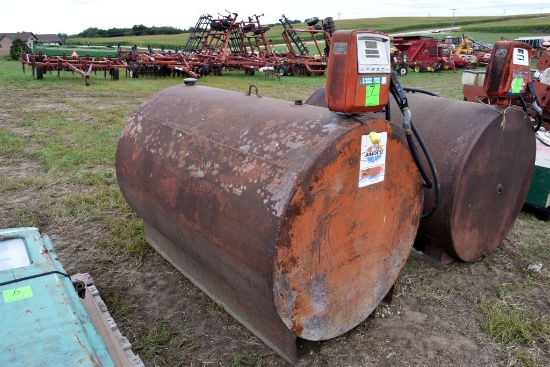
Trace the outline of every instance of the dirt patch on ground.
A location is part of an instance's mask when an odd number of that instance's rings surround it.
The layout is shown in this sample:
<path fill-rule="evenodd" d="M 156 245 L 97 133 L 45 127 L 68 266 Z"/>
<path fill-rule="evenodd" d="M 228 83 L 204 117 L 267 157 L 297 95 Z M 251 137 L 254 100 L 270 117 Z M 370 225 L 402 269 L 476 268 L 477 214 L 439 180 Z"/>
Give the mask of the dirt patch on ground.
<path fill-rule="evenodd" d="M 112 233 L 112 226 L 91 210 L 90 216 L 67 213 L 71 209 L 65 200 L 86 193 L 90 188 L 64 175 L 49 176 L 39 163 L 29 158 L 8 158 L 0 156 L 0 228 L 35 226 L 51 237 L 62 262 L 69 273 L 84 272 L 90 273 L 120 328 L 147 366 L 288 366 L 285 361 L 212 301 L 153 250 L 148 249 L 136 254 L 108 241 Z M 542 252 L 540 243 L 550 246 L 549 225 L 528 214 L 521 214 L 514 228 L 500 247 L 487 258 L 472 264 L 456 263 L 440 268 L 414 251 L 397 281 L 392 304 L 383 304 L 366 320 L 348 333 L 310 348 L 303 348 L 296 366 L 471 366 L 550 365 L 550 338 L 548 331 L 533 340 L 501 340 L 491 337 L 481 327 L 486 317 L 481 310 L 485 302 L 503 302 L 503 307 L 524 309 L 537 318 L 548 317 L 550 310 L 548 250 Z M 20 93 L 3 93 L 3 100 L 9 100 L 0 111 L 0 126 L 23 136 L 32 136 L 29 128 L 18 125 L 22 119 L 14 109 L 17 104 L 12 98 L 23 99 Z M 535 262 L 542 262 L 541 272 L 528 272 L 526 267 Z M 113 217 L 128 215 L 115 207 L 109 215 Z M 106 183 L 104 189 L 116 189 L 116 183 Z M 71 104 L 55 107 L 64 111 L 71 108 Z M 86 102 L 94 97 L 86 94 Z M 120 104 L 124 103 L 124 96 L 120 96 Z"/>

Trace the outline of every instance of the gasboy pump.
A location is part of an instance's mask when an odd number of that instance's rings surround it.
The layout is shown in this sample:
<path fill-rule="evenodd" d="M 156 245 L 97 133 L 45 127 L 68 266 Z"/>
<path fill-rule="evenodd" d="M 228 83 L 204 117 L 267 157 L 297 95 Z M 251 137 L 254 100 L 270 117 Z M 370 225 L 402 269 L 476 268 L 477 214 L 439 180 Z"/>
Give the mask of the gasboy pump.
<path fill-rule="evenodd" d="M 524 96 L 526 92 L 528 93 L 532 110 L 536 113 L 538 121 L 535 131 L 539 129 L 542 121 L 542 110 L 537 103 L 536 93 L 530 75 L 530 67 L 532 50 L 531 46 L 523 42 L 511 41 L 498 41 L 493 48 L 491 59 L 488 65 L 483 87 L 491 102 L 503 105 L 509 104 L 511 98 L 518 98 L 525 112 L 527 113 L 527 105 Z"/>
<path fill-rule="evenodd" d="M 435 185 L 436 197 L 434 206 L 430 212 L 423 215 L 424 218 L 433 214 L 439 204 L 440 196 L 440 184 L 436 169 L 426 146 L 412 123 L 412 115 L 409 108 L 405 91 L 391 67 L 390 48 L 390 38 L 382 33 L 369 30 L 344 30 L 333 32 L 327 72 L 325 96 L 328 108 L 333 112 L 346 114 L 350 117 L 368 126 L 367 122 L 358 118 L 357 114 L 386 111 L 386 120 L 390 121 L 389 94 L 393 95 L 404 116 L 403 126 L 411 153 L 427 188 L 431 188 L 432 184 L 420 161 L 412 136 L 414 134 L 427 159 Z M 377 144 L 379 140 L 377 133 L 371 130 L 369 137 L 372 144 Z"/>
<path fill-rule="evenodd" d="M 521 42 L 504 41 L 496 43 L 493 50 L 492 59 L 487 68 L 486 77 L 484 81 L 484 89 L 489 97 L 508 97 L 519 96 L 525 92 L 527 83 L 531 81 L 530 74 L 531 46 Z"/>
<path fill-rule="evenodd" d="M 388 36 L 376 32 L 351 30 L 353 31 L 336 31 L 332 37 L 332 45 L 327 72 L 326 88 L 328 93 L 326 95 L 328 108 L 332 111 L 348 113 L 379 112 L 388 104 L 389 89 L 391 73 L 390 46 L 390 40 Z"/>

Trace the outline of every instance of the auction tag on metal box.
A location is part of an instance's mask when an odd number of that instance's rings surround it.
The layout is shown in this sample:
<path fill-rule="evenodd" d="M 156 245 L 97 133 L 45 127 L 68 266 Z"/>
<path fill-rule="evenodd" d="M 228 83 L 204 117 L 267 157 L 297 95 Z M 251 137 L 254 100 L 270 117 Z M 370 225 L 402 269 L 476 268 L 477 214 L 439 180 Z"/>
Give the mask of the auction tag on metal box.
<path fill-rule="evenodd" d="M 379 139 L 379 143 L 373 143 L 369 135 L 363 135 L 361 141 L 361 151 L 359 177 L 359 187 L 363 187 L 384 181 L 385 173 L 386 150 L 387 140 L 387 132 L 378 133 Z"/>
<path fill-rule="evenodd" d="M 28 298 L 32 298 L 33 294 L 31 286 L 27 285 L 27 286 L 20 287 L 7 290 L 3 291 L 3 298 L 5 303 L 8 303 Z"/>

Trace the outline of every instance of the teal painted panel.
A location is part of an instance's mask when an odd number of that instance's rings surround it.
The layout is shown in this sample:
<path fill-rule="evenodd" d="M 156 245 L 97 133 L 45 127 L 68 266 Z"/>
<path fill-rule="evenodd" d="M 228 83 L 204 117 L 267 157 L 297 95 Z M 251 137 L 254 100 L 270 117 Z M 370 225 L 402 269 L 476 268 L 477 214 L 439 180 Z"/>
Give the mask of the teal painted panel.
<path fill-rule="evenodd" d="M 51 242 L 48 236 L 40 234 L 37 228 L 18 228 L 14 229 L 0 230 L 0 269 L 6 269 L 8 255 L 2 253 L 2 244 L 14 239 L 23 239 L 31 264 L 0 271 L 0 337 L 1 343 L 0 366 L 21 367 L 100 366 L 105 367 L 114 365 L 113 361 L 80 300 L 69 277 L 58 259 Z"/>

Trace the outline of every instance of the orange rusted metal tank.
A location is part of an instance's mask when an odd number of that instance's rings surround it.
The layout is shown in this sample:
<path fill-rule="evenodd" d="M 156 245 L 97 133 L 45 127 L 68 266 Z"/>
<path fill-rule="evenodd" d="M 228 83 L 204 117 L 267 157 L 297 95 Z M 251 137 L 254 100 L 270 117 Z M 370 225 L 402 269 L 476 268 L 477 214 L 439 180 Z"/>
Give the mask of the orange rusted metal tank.
<path fill-rule="evenodd" d="M 421 221 L 415 246 L 436 259 L 445 262 L 450 260 L 450 256 L 468 262 L 476 261 L 491 253 L 499 246 L 514 224 L 526 199 L 534 169 L 535 155 L 535 139 L 530 117 L 521 110 L 494 105 L 488 106 L 418 93 L 408 93 L 408 102 L 414 122 L 430 151 L 441 182 L 441 202 L 435 214 Z M 326 106 L 324 99 L 325 90 L 321 87 L 305 103 L 309 105 Z M 401 123 L 403 118 L 396 103 L 392 101 L 390 108 L 392 112 L 391 120 L 396 124 Z M 424 211 L 430 210 L 434 204 L 434 195 L 428 191 L 425 196 Z"/>
<path fill-rule="evenodd" d="M 466 262 L 476 261 L 491 253 L 499 246 L 513 226 L 525 202 L 534 171 L 535 153 L 535 141 L 533 127 L 529 116 L 521 110 L 495 106 L 488 106 L 410 92 L 408 101 L 416 124 L 431 152 L 441 180 L 441 205 L 434 215 L 421 221 L 417 241 L 417 246 L 436 259 L 444 261 L 447 254 Z M 433 205 L 433 195 L 425 195 L 425 208 Z M 397 123 L 402 117 L 397 113 L 392 113 L 392 120 Z M 396 105 L 392 111 L 398 111 Z"/>
<path fill-rule="evenodd" d="M 382 119 L 370 119 L 368 123 L 382 141 L 374 145 L 368 141 L 369 127 L 323 108 L 293 104 L 285 101 L 199 86 L 176 86 L 157 93 L 142 104 L 128 120 L 118 144 L 116 166 L 119 185 L 130 206 L 143 218 L 148 242 L 177 268 L 272 348 L 291 362 L 296 359 L 296 338 L 318 341 L 335 337 L 355 327 L 369 315 L 390 290 L 410 253 L 419 222 L 423 196 L 419 174 L 407 148 L 402 129 Z"/>

